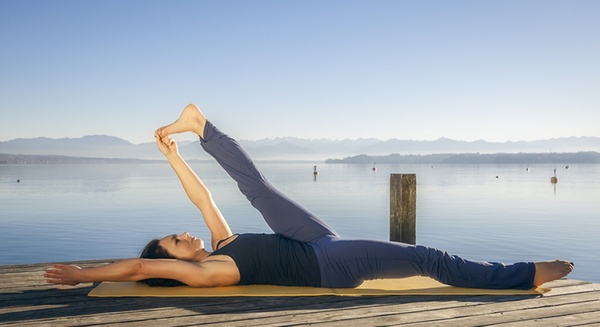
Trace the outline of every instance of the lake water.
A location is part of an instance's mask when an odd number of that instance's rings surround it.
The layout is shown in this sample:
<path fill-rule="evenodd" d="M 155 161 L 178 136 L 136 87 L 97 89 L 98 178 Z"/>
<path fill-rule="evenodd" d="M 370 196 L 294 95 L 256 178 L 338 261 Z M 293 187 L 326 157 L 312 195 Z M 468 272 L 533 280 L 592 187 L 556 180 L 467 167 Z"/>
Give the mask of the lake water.
<path fill-rule="evenodd" d="M 378 165 L 375 173 L 370 165 L 318 164 L 319 176 L 313 180 L 313 163 L 272 163 L 258 162 L 258 166 L 273 184 L 322 218 L 346 238 L 389 239 L 389 173 L 415 173 L 417 177 L 417 242 L 471 259 L 508 262 L 545 260 L 564 257 L 577 265 L 570 278 L 600 282 L 600 164 L 557 165 L 543 164 L 530 166 L 529 172 L 521 165 Z M 134 257 L 150 239 L 184 231 L 205 239 L 209 235 L 196 208 L 190 203 L 171 168 L 165 164 L 81 165 L 0 165 L 0 264 L 11 264 Z M 258 214 L 238 192 L 236 186 L 215 163 L 199 162 L 190 164 L 207 184 L 234 232 L 271 232 Z M 554 185 L 549 182 L 556 166 L 559 182 Z"/>

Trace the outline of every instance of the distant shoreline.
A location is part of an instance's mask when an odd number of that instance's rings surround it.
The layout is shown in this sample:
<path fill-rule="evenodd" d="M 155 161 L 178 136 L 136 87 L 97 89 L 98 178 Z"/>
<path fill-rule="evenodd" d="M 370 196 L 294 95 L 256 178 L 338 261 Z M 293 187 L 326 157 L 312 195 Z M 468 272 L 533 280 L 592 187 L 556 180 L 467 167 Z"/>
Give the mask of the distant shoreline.
<path fill-rule="evenodd" d="M 57 155 L 32 155 L 8 154 L 0 153 L 0 165 L 57 165 L 80 164 L 163 164 L 167 163 L 167 159 L 151 159 L 129 158 L 113 158 L 91 157 L 81 157 Z M 310 160 L 255 160 L 258 162 L 268 162 L 275 163 L 279 162 L 284 163 L 308 163 L 323 162 L 323 160 Z M 215 161 L 212 159 L 186 159 L 187 163 L 210 162 Z"/>
<path fill-rule="evenodd" d="M 326 163 L 363 164 L 371 164 L 375 163 L 388 164 L 417 164 L 421 163 L 426 164 L 528 164 L 551 163 L 571 164 L 578 163 L 600 163 L 600 153 L 591 151 L 585 152 L 557 153 L 502 153 L 488 154 L 470 153 L 448 154 L 412 155 L 407 155 L 393 154 L 382 156 L 360 155 L 348 157 L 341 159 L 329 159 L 325 161 Z"/>
<path fill-rule="evenodd" d="M 368 155 L 359 155 L 338 159 L 316 160 L 256 160 L 260 162 L 305 163 L 323 162 L 330 164 L 371 164 L 375 163 L 382 164 L 507 164 L 527 164 L 550 163 L 572 164 L 579 163 L 600 163 L 600 153 L 591 151 L 585 152 L 553 153 L 503 153 L 487 154 L 471 153 L 416 155 L 407 155 L 393 154 L 380 156 Z M 70 164 L 143 164 L 166 163 L 165 159 L 114 158 L 90 157 L 78 157 L 58 155 L 28 155 L 0 153 L 0 165 L 47 165 Z M 211 160 L 193 159 L 188 162 L 206 162 Z"/>
<path fill-rule="evenodd" d="M 77 157 L 58 155 L 32 155 L 10 154 L 6 154 L 0 153 L 0 165 L 6 164 L 17 165 L 45 165 L 68 164 L 129 164 L 152 163 L 166 162 L 164 160 L 127 158 L 111 158 L 89 157 Z"/>

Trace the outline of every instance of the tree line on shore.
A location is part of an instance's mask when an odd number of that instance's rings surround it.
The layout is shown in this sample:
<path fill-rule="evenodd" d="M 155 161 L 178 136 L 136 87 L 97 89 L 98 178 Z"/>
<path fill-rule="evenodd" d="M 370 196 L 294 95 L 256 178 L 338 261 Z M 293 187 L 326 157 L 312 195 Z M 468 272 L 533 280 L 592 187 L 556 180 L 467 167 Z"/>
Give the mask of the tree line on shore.
<path fill-rule="evenodd" d="M 373 163 L 390 164 L 396 164 L 400 163 L 409 164 L 419 164 L 423 163 L 432 164 L 524 164 L 551 163 L 600 163 L 600 153 L 589 151 L 587 152 L 555 153 L 496 153 L 490 154 L 470 153 L 448 154 L 412 155 L 391 154 L 382 156 L 362 155 L 353 156 L 340 159 L 328 159 L 325 163 L 369 164 Z"/>

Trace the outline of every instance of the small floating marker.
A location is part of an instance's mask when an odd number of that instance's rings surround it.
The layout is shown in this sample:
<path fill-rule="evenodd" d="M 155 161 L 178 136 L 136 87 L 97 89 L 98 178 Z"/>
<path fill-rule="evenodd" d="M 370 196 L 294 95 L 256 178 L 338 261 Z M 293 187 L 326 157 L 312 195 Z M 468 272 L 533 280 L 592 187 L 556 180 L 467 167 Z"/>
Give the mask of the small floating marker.
<path fill-rule="evenodd" d="M 313 167 L 313 175 L 316 176 L 318 175 L 317 167 L 315 164 Z"/>
<path fill-rule="evenodd" d="M 373 172 L 377 171 L 376 164 L 377 163 L 374 163 L 372 169 Z"/>
<path fill-rule="evenodd" d="M 570 165 L 568 165 L 564 168 L 567 169 L 571 168 L 570 167 Z"/>
<path fill-rule="evenodd" d="M 526 172 L 528 172 L 529 174 L 530 170 L 530 169 L 527 165 Z"/>
<path fill-rule="evenodd" d="M 497 175 L 494 177 L 497 179 L 500 177 Z"/>
<path fill-rule="evenodd" d="M 20 179 L 16 179 L 18 180 L 15 182 L 20 183 Z"/>
<path fill-rule="evenodd" d="M 556 176 L 556 167 L 554 170 L 554 175 L 555 176 L 551 177 L 551 182 L 552 184 L 556 184 L 558 181 L 557 177 Z"/>

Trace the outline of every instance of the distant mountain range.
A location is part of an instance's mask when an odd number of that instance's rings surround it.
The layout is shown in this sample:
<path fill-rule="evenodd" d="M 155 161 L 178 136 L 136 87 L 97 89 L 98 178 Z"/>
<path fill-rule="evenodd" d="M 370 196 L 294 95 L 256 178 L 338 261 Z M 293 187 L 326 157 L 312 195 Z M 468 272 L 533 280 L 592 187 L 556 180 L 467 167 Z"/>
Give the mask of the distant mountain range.
<path fill-rule="evenodd" d="M 376 156 L 386 156 L 391 154 L 404 155 L 426 155 L 460 153 L 486 154 L 499 153 L 551 153 L 600 151 L 600 137 L 567 137 L 535 141 L 503 142 L 488 142 L 483 140 L 470 142 L 442 138 L 432 141 L 406 140 L 392 139 L 385 141 L 373 138 L 352 140 L 306 139 L 286 137 L 250 141 L 241 139 L 240 143 L 255 160 L 316 160 L 320 161 L 333 158 L 343 158 L 361 155 Z M 23 138 L 0 142 L 0 153 L 7 154 L 57 156 L 65 156 L 85 158 L 162 159 L 161 155 L 154 142 L 134 144 L 120 138 L 103 135 L 96 135 L 77 138 L 64 138 L 56 139 L 43 137 L 27 139 Z M 209 159 L 197 142 L 179 142 L 180 153 L 187 159 Z"/>

